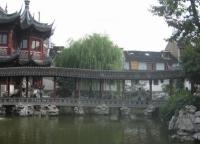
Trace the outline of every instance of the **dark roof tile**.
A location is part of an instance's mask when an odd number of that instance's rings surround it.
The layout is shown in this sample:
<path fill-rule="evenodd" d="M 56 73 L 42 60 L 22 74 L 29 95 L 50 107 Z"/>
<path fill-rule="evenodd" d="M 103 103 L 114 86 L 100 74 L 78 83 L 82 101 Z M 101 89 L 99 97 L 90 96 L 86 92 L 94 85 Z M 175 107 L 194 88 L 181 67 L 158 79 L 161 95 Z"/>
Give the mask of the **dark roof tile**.
<path fill-rule="evenodd" d="M 149 62 L 160 63 L 158 62 L 165 63 L 178 63 L 178 60 L 173 56 L 172 56 L 170 52 L 163 51 L 161 52 L 144 51 L 143 51 L 124 51 L 124 56 L 126 61 L 134 61 L 145 62 Z"/>

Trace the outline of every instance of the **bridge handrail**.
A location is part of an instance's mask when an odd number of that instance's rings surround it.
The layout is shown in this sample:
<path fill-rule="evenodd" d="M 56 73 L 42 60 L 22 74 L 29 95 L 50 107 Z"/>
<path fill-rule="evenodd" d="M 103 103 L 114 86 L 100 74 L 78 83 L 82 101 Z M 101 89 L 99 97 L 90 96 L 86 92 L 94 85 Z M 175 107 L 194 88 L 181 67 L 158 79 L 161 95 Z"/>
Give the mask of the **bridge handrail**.
<path fill-rule="evenodd" d="M 110 107 L 121 107 L 125 106 L 130 107 L 146 107 L 147 105 L 153 103 L 151 104 L 159 105 L 164 103 L 164 101 L 150 101 L 152 102 L 136 100 L 118 99 L 101 99 L 93 98 L 87 99 L 69 98 L 8 98 L 2 97 L 4 98 L 0 98 L 0 104 L 3 105 L 18 105 L 22 104 L 31 105 L 46 105 L 51 104 L 63 106 L 91 106 L 93 107 L 104 104 Z"/>

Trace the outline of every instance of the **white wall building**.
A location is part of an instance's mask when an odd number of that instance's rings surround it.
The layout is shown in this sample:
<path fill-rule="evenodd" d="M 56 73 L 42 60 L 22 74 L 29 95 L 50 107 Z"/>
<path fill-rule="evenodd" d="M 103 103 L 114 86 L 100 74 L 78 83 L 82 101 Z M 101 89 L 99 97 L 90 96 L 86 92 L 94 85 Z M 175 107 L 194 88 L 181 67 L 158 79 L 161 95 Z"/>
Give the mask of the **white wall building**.
<path fill-rule="evenodd" d="M 169 52 L 165 51 L 158 52 L 146 51 L 124 51 L 124 69 L 127 70 L 138 70 L 153 71 L 157 71 L 168 70 L 173 68 L 173 66 L 178 64 L 178 60 Z M 127 81 L 125 83 L 127 87 L 134 87 L 138 88 L 141 87 L 146 90 L 149 90 L 150 88 L 150 84 L 149 80 L 140 80 L 135 82 Z M 162 91 L 164 86 L 169 85 L 169 80 L 167 79 L 165 80 L 152 80 L 152 91 L 155 92 L 160 92 Z"/>

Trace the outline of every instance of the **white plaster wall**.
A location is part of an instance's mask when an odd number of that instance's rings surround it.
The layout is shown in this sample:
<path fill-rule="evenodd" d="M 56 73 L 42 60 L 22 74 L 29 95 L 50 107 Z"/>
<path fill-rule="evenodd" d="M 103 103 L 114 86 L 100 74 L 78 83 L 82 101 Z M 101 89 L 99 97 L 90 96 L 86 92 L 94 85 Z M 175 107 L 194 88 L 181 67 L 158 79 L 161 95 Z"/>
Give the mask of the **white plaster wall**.
<path fill-rule="evenodd" d="M 163 90 L 163 86 L 166 85 L 167 85 L 169 84 L 169 80 L 163 80 L 163 84 L 160 79 L 159 81 L 158 79 L 158 85 L 154 85 L 153 81 L 152 84 L 152 91 L 154 91 L 159 92 Z"/>
<path fill-rule="evenodd" d="M 125 70 L 129 70 L 130 69 L 129 66 L 129 62 L 124 62 L 124 68 Z"/>
<path fill-rule="evenodd" d="M 189 80 L 185 80 L 184 83 L 184 87 L 187 88 L 189 89 L 187 90 L 191 90 L 191 82 L 190 84 Z"/>
<path fill-rule="evenodd" d="M 54 83 L 53 78 L 47 77 L 49 78 L 43 78 L 44 91 L 45 90 L 53 90 L 54 88 Z"/>
<path fill-rule="evenodd" d="M 163 90 L 163 86 L 166 85 L 170 84 L 169 83 L 169 80 L 163 80 L 163 82 L 160 81 L 162 80 L 158 80 L 158 85 L 154 85 L 153 80 L 152 83 L 152 91 L 155 92 L 161 92 Z M 141 80 L 140 79 L 139 84 L 142 85 L 145 90 L 150 90 L 150 88 L 149 81 L 147 80 Z"/>
<path fill-rule="evenodd" d="M 7 85 L 1 85 L 1 92 L 0 96 L 1 96 L 5 93 L 7 92 Z M 10 85 L 10 94 L 13 94 L 14 92 L 14 85 Z"/>

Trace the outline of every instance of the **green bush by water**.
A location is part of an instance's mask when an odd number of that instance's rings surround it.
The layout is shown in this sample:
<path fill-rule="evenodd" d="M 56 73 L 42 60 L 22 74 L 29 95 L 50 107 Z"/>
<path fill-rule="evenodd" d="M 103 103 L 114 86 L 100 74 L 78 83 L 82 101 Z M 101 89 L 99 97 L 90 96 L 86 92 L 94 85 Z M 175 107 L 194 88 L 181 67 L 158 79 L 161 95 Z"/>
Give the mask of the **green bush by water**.
<path fill-rule="evenodd" d="M 167 102 L 164 106 L 160 108 L 160 115 L 161 119 L 163 119 L 165 121 L 169 121 L 174 114 L 176 113 L 182 108 L 187 105 L 193 105 L 197 107 L 199 110 L 200 104 L 200 97 L 194 96 L 190 94 L 190 92 L 183 90 L 179 90 L 181 91 L 176 92 L 171 96 L 170 97 Z"/>

